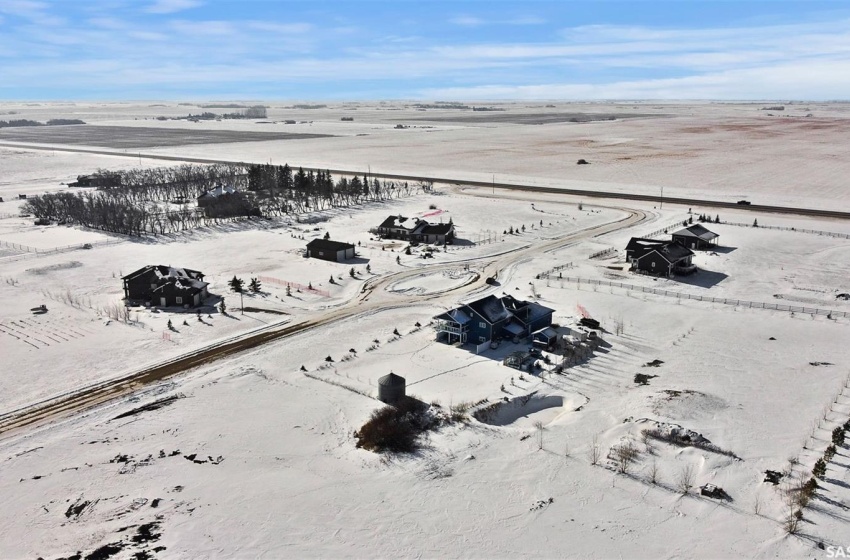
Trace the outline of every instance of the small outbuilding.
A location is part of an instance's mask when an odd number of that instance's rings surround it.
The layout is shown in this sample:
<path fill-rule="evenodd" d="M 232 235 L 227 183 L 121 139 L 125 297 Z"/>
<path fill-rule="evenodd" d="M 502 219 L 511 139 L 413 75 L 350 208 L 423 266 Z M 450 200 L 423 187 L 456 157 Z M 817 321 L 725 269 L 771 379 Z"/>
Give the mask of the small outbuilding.
<path fill-rule="evenodd" d="M 316 258 L 334 262 L 340 262 L 355 257 L 355 247 L 353 244 L 335 241 L 327 239 L 314 239 L 307 244 L 306 251 L 306 256 L 310 258 Z"/>
<path fill-rule="evenodd" d="M 406 395 L 406 380 L 402 377 L 391 372 L 391 373 L 378 379 L 378 399 L 383 402 L 389 404 L 393 404 L 403 399 Z"/>
<path fill-rule="evenodd" d="M 709 230 L 702 225 L 698 224 L 694 224 L 673 233 L 672 236 L 672 241 L 690 249 L 709 249 L 716 245 L 719 235 Z"/>

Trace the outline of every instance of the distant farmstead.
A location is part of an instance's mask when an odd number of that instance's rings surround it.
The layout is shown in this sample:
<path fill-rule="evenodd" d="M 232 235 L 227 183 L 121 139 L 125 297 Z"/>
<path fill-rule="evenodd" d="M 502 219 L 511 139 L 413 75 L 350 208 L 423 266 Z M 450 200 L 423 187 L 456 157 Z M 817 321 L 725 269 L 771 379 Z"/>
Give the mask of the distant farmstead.
<path fill-rule="evenodd" d="M 148 265 L 122 278 L 124 287 L 125 299 L 130 303 L 164 307 L 194 307 L 202 304 L 209 295 L 207 288 L 209 284 L 203 281 L 204 274 L 195 270 L 159 265 Z"/>
<path fill-rule="evenodd" d="M 340 242 L 327 239 L 314 239 L 307 244 L 306 251 L 306 256 L 310 258 L 316 258 L 336 262 L 341 262 L 355 257 L 355 247 L 353 244 Z"/>
<path fill-rule="evenodd" d="M 427 243 L 444 244 L 452 241 L 455 236 L 455 230 L 453 222 L 433 224 L 418 218 L 409 218 L 400 215 L 387 217 L 374 231 L 384 238 L 398 239 L 421 243 Z"/>
<path fill-rule="evenodd" d="M 121 174 L 116 172 L 101 172 L 90 175 L 78 175 L 76 181 L 68 184 L 69 187 L 84 187 L 111 188 L 120 187 L 122 183 Z"/>
<path fill-rule="evenodd" d="M 197 199 L 197 205 L 200 207 L 204 207 L 215 204 L 217 202 L 223 197 L 227 197 L 236 194 L 236 189 L 231 186 L 218 185 L 214 188 L 203 192 Z"/>

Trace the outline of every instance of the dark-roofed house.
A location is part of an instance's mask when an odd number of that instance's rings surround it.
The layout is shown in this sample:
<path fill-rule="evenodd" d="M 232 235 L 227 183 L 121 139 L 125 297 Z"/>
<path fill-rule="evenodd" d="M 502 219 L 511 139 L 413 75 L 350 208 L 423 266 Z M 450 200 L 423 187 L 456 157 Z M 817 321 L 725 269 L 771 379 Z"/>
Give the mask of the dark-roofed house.
<path fill-rule="evenodd" d="M 387 238 L 407 240 L 412 242 L 444 244 L 453 240 L 455 235 L 455 230 L 452 221 L 446 223 L 432 224 L 425 220 L 414 218 L 410 219 L 399 215 L 386 218 L 374 231 L 382 237 Z"/>
<path fill-rule="evenodd" d="M 163 307 L 192 307 L 201 305 L 209 295 L 207 290 L 208 284 L 203 281 L 204 275 L 200 272 L 195 270 L 159 265 L 148 265 L 122 278 L 124 286 L 125 298 L 128 302 L 132 303 Z"/>
<path fill-rule="evenodd" d="M 390 216 L 383 221 L 377 229 L 377 233 L 383 237 L 387 238 L 404 239 L 409 239 L 410 228 L 405 225 L 405 222 L 413 223 L 412 221 L 405 217 L 399 215 L 397 216 Z"/>
<path fill-rule="evenodd" d="M 355 247 L 353 244 L 325 239 L 314 239 L 307 244 L 306 251 L 306 257 L 315 258 L 336 262 L 340 262 L 355 257 Z"/>
<path fill-rule="evenodd" d="M 236 189 L 231 186 L 224 186 L 220 184 L 214 188 L 203 192 L 197 199 L 197 205 L 200 207 L 205 207 L 216 204 L 218 202 L 222 199 L 236 194 Z"/>
<path fill-rule="evenodd" d="M 454 226 L 452 222 L 435 224 L 431 224 L 421 220 L 411 235 L 411 240 L 424 243 L 440 244 L 444 244 L 454 239 Z M 421 224 L 425 224 L 420 228 Z"/>
<path fill-rule="evenodd" d="M 692 249 L 708 249 L 716 245 L 719 235 L 709 230 L 700 224 L 694 224 L 673 233 L 672 238 L 673 242 L 678 243 L 687 248 Z"/>
<path fill-rule="evenodd" d="M 628 263 L 633 264 L 638 258 L 651 251 L 663 247 L 667 242 L 662 240 L 646 238 L 636 238 L 631 238 L 626 247 L 626 259 Z"/>
<path fill-rule="evenodd" d="M 652 249 L 633 260 L 632 268 L 648 274 L 670 276 L 674 274 L 688 274 L 696 271 L 696 266 L 692 264 L 693 251 L 677 243 L 667 242 L 663 246 Z"/>
<path fill-rule="evenodd" d="M 503 338 L 529 337 L 534 331 L 551 325 L 553 310 L 534 302 L 527 302 L 508 296 L 499 297 L 492 295 L 460 306 L 435 317 L 437 338 L 448 343 L 463 343 L 470 342 L 478 344 Z"/>

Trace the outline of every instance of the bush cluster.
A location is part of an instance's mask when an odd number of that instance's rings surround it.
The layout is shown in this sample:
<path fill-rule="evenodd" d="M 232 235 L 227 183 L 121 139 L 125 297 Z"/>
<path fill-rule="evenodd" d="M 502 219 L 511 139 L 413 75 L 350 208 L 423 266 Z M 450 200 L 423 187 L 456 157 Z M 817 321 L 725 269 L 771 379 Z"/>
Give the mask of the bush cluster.
<path fill-rule="evenodd" d="M 388 405 L 373 412 L 369 420 L 354 434 L 357 441 L 356 447 L 376 452 L 409 453 L 418 449 L 420 436 L 425 432 L 436 427 L 438 420 L 429 413 L 428 405 L 412 398 L 406 397 L 394 405 Z"/>

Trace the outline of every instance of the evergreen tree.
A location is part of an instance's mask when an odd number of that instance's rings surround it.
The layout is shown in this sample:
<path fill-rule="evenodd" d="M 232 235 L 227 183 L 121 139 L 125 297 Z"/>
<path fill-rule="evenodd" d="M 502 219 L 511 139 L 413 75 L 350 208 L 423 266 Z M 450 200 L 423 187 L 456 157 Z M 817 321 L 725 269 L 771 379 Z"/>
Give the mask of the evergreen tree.
<path fill-rule="evenodd" d="M 371 268 L 370 264 L 367 264 L 366 267 L 366 271 L 367 273 L 371 273 Z"/>
<path fill-rule="evenodd" d="M 752 227 L 758 227 L 758 222 L 756 218 L 753 223 Z"/>
<path fill-rule="evenodd" d="M 826 464 L 823 459 L 818 459 L 816 462 L 812 472 L 814 476 L 821 479 L 825 476 L 826 470 Z"/>
<path fill-rule="evenodd" d="M 243 292 L 244 288 L 244 281 L 234 276 L 232 280 L 229 283 L 231 290 L 237 293 Z"/>
<path fill-rule="evenodd" d="M 324 236 L 325 241 L 330 239 L 330 235 L 329 232 L 326 232 Z"/>
<path fill-rule="evenodd" d="M 832 442 L 837 446 L 843 446 L 845 439 L 845 435 L 843 426 L 838 426 L 833 430 L 832 435 Z"/>
<path fill-rule="evenodd" d="M 226 314 L 226 306 L 224 298 L 222 298 L 220 302 L 220 311 L 222 314 Z"/>
<path fill-rule="evenodd" d="M 258 279 L 254 277 L 253 279 L 252 277 L 249 285 L 249 289 L 254 293 L 257 293 L 261 291 L 261 283 Z"/>
<path fill-rule="evenodd" d="M 720 223 L 720 221 L 719 214 L 717 214 L 715 219 L 715 223 Z"/>
<path fill-rule="evenodd" d="M 352 267 L 349 272 L 350 276 L 350 277 L 354 278 L 356 273 L 355 274 L 355 269 Z"/>

